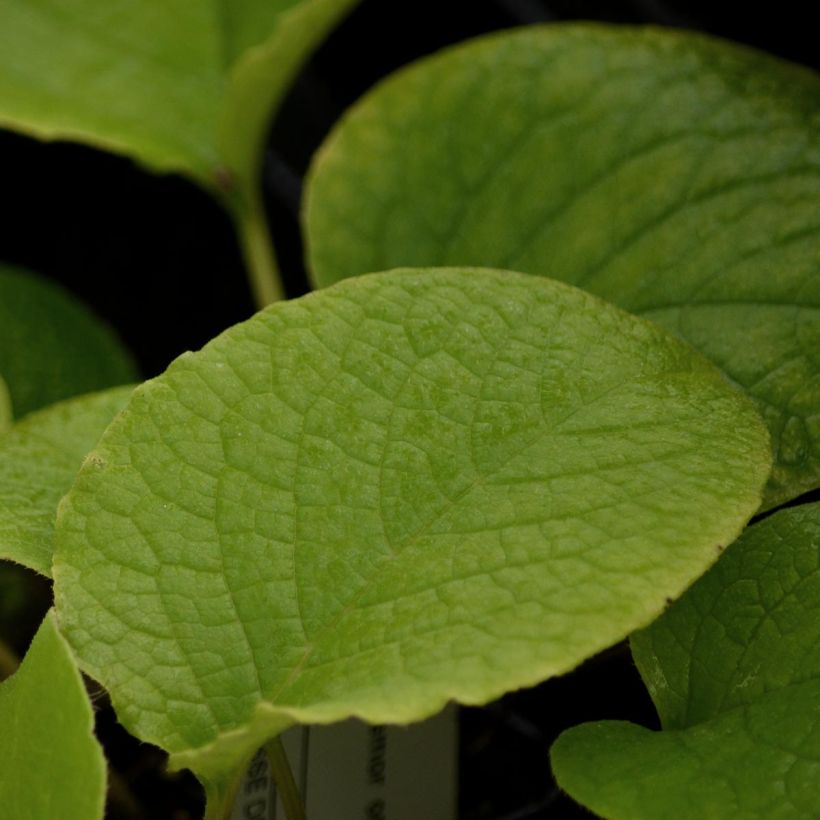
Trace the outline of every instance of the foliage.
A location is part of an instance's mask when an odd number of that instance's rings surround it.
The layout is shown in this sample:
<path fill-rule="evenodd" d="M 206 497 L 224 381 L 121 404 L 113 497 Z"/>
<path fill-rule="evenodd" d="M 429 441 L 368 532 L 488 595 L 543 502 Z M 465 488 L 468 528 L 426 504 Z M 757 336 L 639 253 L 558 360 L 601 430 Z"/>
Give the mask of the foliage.
<path fill-rule="evenodd" d="M 0 555 L 55 579 L 55 601 L 20 668 L 0 689 L 0 803 L 17 817 L 101 817 L 106 778 L 79 669 L 101 682 L 129 732 L 170 752 L 171 766 L 192 768 L 207 790 L 207 818 L 228 817 L 236 787 L 253 754 L 294 723 L 328 723 L 348 717 L 400 723 L 423 719 L 449 701 L 475 705 L 566 671 L 631 634 L 634 656 L 664 723 L 662 733 L 612 721 L 572 728 L 553 747 L 554 770 L 565 789 L 606 817 L 676 817 L 684 804 L 705 817 L 798 817 L 820 812 L 817 627 L 818 504 L 782 510 L 744 530 L 750 518 L 820 486 L 820 325 L 817 300 L 820 80 L 756 52 L 690 34 L 587 26 L 550 26 L 491 36 L 422 61 L 382 83 L 347 115 L 314 160 L 305 219 L 317 293 L 272 305 L 134 389 L 134 365 L 110 330 L 70 296 L 32 273 L 0 269 Z M 353 0 L 251 0 L 223 5 L 8 1 L 0 11 L 0 124 L 43 138 L 71 138 L 130 155 L 154 171 L 184 173 L 220 199 L 235 221 L 260 306 L 280 296 L 257 183 L 266 124 L 301 62 Z"/>
<path fill-rule="evenodd" d="M 742 817 L 802 818 L 814 815 L 818 804 L 820 697 L 820 566 L 820 503 L 782 511 L 748 529 L 720 561 L 656 622 L 632 637 L 634 656 L 663 721 L 664 732 L 654 733 L 628 723 L 605 722 L 580 726 L 565 733 L 553 747 L 553 764 L 561 785 L 596 812 L 612 818 L 656 818 L 674 815 L 671 807 L 685 805 L 692 815 L 705 818 Z"/>

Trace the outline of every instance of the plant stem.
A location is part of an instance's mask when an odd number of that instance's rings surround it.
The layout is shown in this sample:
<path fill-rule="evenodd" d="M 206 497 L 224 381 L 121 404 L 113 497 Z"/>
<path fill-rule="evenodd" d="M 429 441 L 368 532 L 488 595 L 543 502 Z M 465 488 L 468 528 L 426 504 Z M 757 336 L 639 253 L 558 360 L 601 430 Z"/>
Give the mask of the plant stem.
<path fill-rule="evenodd" d="M 205 784 L 206 798 L 206 810 L 203 820 L 231 820 L 234 804 L 247 767 L 247 763 L 238 768 L 234 773 L 230 781 L 217 784 Z"/>
<path fill-rule="evenodd" d="M 305 806 L 294 779 L 290 765 L 279 735 L 268 742 L 265 747 L 273 779 L 276 785 L 278 794 L 281 800 L 287 820 L 306 820 Z"/>
<path fill-rule="evenodd" d="M 0 681 L 4 680 L 16 672 L 19 666 L 19 659 L 16 654 L 4 641 L 0 640 Z"/>
<path fill-rule="evenodd" d="M 243 207 L 236 217 L 237 228 L 253 297 L 257 308 L 261 309 L 274 302 L 282 300 L 286 297 L 276 261 L 266 220 L 264 206 L 260 195 L 256 194 L 252 198 L 247 207 Z"/>

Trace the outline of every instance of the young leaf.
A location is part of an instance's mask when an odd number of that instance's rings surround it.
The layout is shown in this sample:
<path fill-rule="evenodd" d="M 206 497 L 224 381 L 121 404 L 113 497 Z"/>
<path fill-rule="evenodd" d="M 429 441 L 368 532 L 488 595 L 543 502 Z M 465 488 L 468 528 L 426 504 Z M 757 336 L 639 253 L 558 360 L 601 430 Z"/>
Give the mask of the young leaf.
<path fill-rule="evenodd" d="M 93 734 L 93 714 L 83 682 L 65 642 L 57 630 L 53 612 L 48 613 L 18 671 L 0 686 L 0 803 L 4 817 L 18 820 L 60 817 L 66 820 L 101 820 L 103 815 L 106 774 L 103 754 Z"/>
<path fill-rule="evenodd" d="M 58 502 L 71 486 L 84 459 L 97 442 L 105 428 L 124 405 L 133 387 L 120 387 L 62 402 L 28 416 L 0 439 L 0 558 L 13 560 L 47 576 L 51 574 L 55 519 Z"/>
<path fill-rule="evenodd" d="M 306 214 L 310 259 L 316 281 L 322 286 L 359 272 L 405 265 L 490 265 L 561 278 L 666 326 L 711 358 L 754 397 L 771 433 L 776 461 L 763 506 L 772 507 L 820 484 L 820 304 L 817 284 L 820 248 L 820 80 L 815 74 L 753 51 L 689 33 L 583 25 L 538 27 L 484 38 L 426 60 L 386 81 L 348 115 L 317 156 L 309 187 Z"/>
<path fill-rule="evenodd" d="M 817 816 L 820 811 L 820 690 L 820 503 L 784 510 L 748 529 L 726 555 L 651 627 L 633 637 L 634 656 L 660 714 L 665 731 L 657 733 L 621 721 L 589 724 L 566 731 L 552 748 L 553 768 L 562 787 L 596 812 L 611 818 L 653 818 L 678 816 L 684 804 L 688 815 L 707 818 L 754 817 L 800 818 Z"/>
<path fill-rule="evenodd" d="M 172 764 L 192 767 L 213 791 L 260 743 L 293 722 L 331 722 L 354 715 L 378 723 L 423 719 L 450 699 L 476 704 L 570 668 L 649 621 L 711 563 L 757 507 L 770 464 L 768 436 L 751 403 L 702 357 L 660 329 L 566 285 L 507 271 L 423 270 L 365 276 L 265 311 L 173 363 L 164 375 L 139 387 L 87 460 L 58 514 L 54 575 L 58 613 L 83 667 L 109 689 L 121 720 L 133 733 L 172 752 Z"/>
<path fill-rule="evenodd" d="M 136 380 L 136 371 L 131 358 L 109 328 L 62 288 L 47 280 L 25 271 L 0 265 L 0 372 L 8 385 L 14 415 L 19 418 L 29 412 L 72 396 Z"/>

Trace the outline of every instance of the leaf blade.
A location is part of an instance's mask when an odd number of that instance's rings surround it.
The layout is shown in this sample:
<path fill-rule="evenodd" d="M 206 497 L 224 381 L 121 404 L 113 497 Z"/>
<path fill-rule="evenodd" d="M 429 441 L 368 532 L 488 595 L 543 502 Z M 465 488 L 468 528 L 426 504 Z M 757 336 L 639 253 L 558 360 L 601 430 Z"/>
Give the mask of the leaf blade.
<path fill-rule="evenodd" d="M 661 323 L 706 354 L 755 397 L 771 431 L 776 460 L 763 508 L 774 507 L 820 485 L 820 442 L 817 413 L 820 402 L 820 310 L 816 300 L 820 155 L 814 124 L 820 104 L 820 80 L 810 72 L 741 47 L 691 34 L 668 30 L 572 24 L 534 28 L 482 38 L 424 60 L 388 79 L 353 108 L 317 154 L 309 179 L 304 217 L 314 282 L 325 285 L 362 270 L 387 269 L 398 265 L 483 264 L 560 278 Z"/>
<path fill-rule="evenodd" d="M 568 668 L 656 614 L 670 590 L 681 591 L 715 556 L 716 539 L 732 537 L 757 504 L 769 463 L 766 433 L 751 405 L 707 363 L 663 332 L 570 287 L 507 272 L 442 270 L 374 275 L 259 313 L 139 389 L 93 453 L 60 509 L 54 569 L 58 612 L 85 669 L 106 683 L 122 721 L 138 735 L 161 745 L 208 780 L 248 753 L 248 737 L 297 720 L 327 722 L 353 714 L 372 720 L 410 721 L 434 712 L 450 697 L 472 703 Z M 708 438 L 720 464 L 695 453 L 696 430 Z M 598 574 L 613 584 L 589 583 L 574 597 L 572 580 Z M 692 414 L 692 389 L 709 402 L 710 414 Z M 591 490 L 605 491 L 601 510 L 587 500 Z M 688 545 L 657 558 L 657 544 Z"/>
<path fill-rule="evenodd" d="M 651 732 L 630 724 L 611 722 L 581 725 L 562 734 L 551 751 L 555 773 L 563 788 L 592 809 L 611 817 L 663 817 L 678 813 L 684 794 L 690 810 L 703 817 L 804 817 L 816 813 L 820 802 L 818 751 L 820 747 L 820 657 L 818 653 L 816 614 L 820 579 L 816 552 L 820 542 L 820 504 L 810 504 L 783 510 L 748 529 L 719 562 L 653 625 L 632 637 L 634 656 L 660 714 L 665 731 Z"/>
<path fill-rule="evenodd" d="M 103 752 L 93 736 L 93 712 L 81 678 L 66 643 L 58 632 L 52 610 L 47 615 L 18 671 L 0 686 L 0 713 L 3 717 L 4 730 L 0 737 L 0 799 L 9 817 L 38 818 L 53 816 L 57 800 L 60 816 L 72 820 L 101 820 L 103 816 L 106 774 Z"/>
<path fill-rule="evenodd" d="M 137 374 L 132 358 L 110 329 L 72 296 L 52 282 L 20 269 L 2 265 L 0 269 L 0 370 L 8 386 L 14 415 L 18 418 L 34 410 L 76 395 L 136 380 Z"/>
<path fill-rule="evenodd" d="M 14 561 L 50 577 L 57 504 L 70 488 L 85 456 L 89 453 L 112 418 L 121 410 L 132 390 L 130 386 L 110 390 L 65 401 L 29 415 L 0 439 L 0 558 Z"/>

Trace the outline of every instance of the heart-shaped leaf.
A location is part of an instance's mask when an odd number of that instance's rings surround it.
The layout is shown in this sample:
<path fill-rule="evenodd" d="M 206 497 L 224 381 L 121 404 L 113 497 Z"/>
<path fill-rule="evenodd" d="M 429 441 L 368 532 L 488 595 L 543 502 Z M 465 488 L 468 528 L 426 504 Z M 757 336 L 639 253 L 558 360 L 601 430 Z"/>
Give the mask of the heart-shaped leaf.
<path fill-rule="evenodd" d="M 434 713 L 449 699 L 475 704 L 564 671 L 648 622 L 710 564 L 757 507 L 770 464 L 768 436 L 751 403 L 707 361 L 665 332 L 578 290 L 537 277 L 498 271 L 424 269 L 363 277 L 270 309 L 227 331 L 196 354 L 183 355 L 160 377 L 139 387 L 87 460 L 58 514 L 54 575 L 60 620 L 85 669 L 107 686 L 123 723 L 138 736 L 173 752 L 172 763 L 191 767 L 213 789 L 267 738 L 293 722 L 331 722 L 354 715 L 375 722 L 408 722 Z"/>
<path fill-rule="evenodd" d="M 0 804 L 3 816 L 17 820 L 55 818 L 70 820 L 102 820 L 106 778 L 104 756 L 93 734 L 93 714 L 83 682 L 64 640 L 56 628 L 53 612 L 48 613 L 17 673 L 0 685 Z"/>
<path fill-rule="evenodd" d="M 123 387 L 72 399 L 31 414 L 0 439 L 0 558 L 11 559 L 45 575 L 50 575 L 57 505 L 64 494 L 69 490 L 84 459 L 97 442 L 105 428 L 124 405 L 133 388 Z"/>
<path fill-rule="evenodd" d="M 0 371 L 8 387 L 13 413 L 18 418 L 29 412 L 69 397 L 136 380 L 136 372 L 133 362 L 112 331 L 62 288 L 47 280 L 24 271 L 0 265 Z"/>
<path fill-rule="evenodd" d="M 633 638 L 633 653 L 659 712 L 665 731 L 656 733 L 628 723 L 610 722 L 583 725 L 566 731 L 552 748 L 553 765 L 561 787 L 598 813 L 611 818 L 678 818 L 684 805 L 687 816 L 707 818 L 804 818 L 820 814 L 820 503 L 784 510 L 750 528 L 716 565 L 653 625 Z"/>
<path fill-rule="evenodd" d="M 258 299 L 264 303 L 281 295 L 266 269 L 272 265 L 257 180 L 268 121 L 306 55 L 357 0 L 221 0 L 211 3 L 182 0 L 62 0 L 57 4 L 43 0 L 6 0 L 0 19 L 0 125 L 42 138 L 74 139 L 131 156 L 155 170 L 183 172 L 220 197 L 235 216 L 252 271 Z"/>
<path fill-rule="evenodd" d="M 820 247 L 820 80 L 817 75 L 750 50 L 689 33 L 584 25 L 559 25 L 494 35 L 430 58 L 384 82 L 348 115 L 317 156 L 308 192 L 306 219 L 311 264 L 317 283 L 325 285 L 352 274 L 404 265 L 491 265 L 561 278 L 664 325 L 704 352 L 754 397 L 772 435 L 775 465 L 763 506 L 773 506 L 820 485 L 820 294 L 817 287 Z"/>

